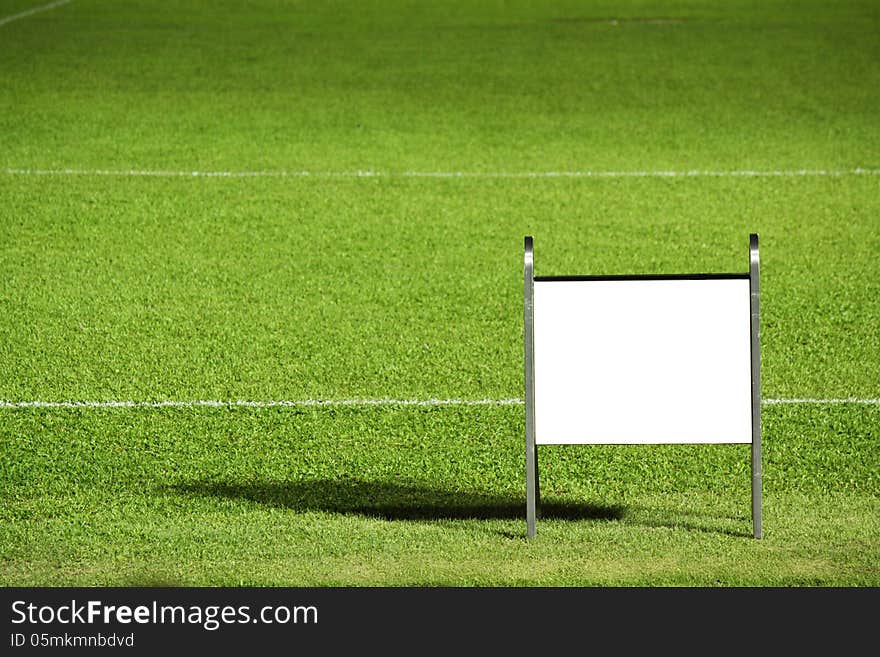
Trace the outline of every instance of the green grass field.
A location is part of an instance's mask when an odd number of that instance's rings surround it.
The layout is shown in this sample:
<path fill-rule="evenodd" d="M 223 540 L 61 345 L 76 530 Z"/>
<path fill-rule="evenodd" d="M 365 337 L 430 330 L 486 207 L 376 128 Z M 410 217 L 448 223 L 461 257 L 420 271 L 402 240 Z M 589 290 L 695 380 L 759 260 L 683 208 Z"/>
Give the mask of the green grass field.
<path fill-rule="evenodd" d="M 0 585 L 499 586 L 880 586 L 880 6 L 875 2 L 629 2 L 180 1 L 72 2 L 4 21 L 47 4 L 44 0 L 0 0 L 0 401 Z M 764 405 L 764 540 L 751 539 L 748 445 L 543 446 L 540 455 L 544 511 L 535 540 L 525 539 L 524 409 L 513 401 L 523 396 L 522 239 L 534 234 L 537 274 L 746 272 L 749 232 L 761 234 L 763 387 Z M 487 400 L 486 405 L 341 405 L 270 407 L 32 407 L 19 402 L 382 400 Z"/>

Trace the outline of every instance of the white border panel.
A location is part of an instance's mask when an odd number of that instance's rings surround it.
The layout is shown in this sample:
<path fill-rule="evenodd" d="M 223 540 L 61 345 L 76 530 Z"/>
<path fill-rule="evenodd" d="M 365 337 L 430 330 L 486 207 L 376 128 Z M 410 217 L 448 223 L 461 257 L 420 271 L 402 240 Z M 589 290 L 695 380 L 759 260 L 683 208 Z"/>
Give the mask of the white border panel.
<path fill-rule="evenodd" d="M 535 430 L 537 444 L 634 443 L 751 443 L 751 417 L 750 291 L 748 278 L 738 279 L 705 279 L 534 281 Z"/>

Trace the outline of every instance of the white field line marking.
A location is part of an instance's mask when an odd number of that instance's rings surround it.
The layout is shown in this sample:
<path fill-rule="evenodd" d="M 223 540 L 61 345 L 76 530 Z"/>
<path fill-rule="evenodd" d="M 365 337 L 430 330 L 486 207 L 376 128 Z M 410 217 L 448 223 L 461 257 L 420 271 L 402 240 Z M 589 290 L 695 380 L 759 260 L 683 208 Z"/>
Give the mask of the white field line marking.
<path fill-rule="evenodd" d="M 763 399 L 762 403 L 768 405 L 793 404 L 804 404 L 825 405 L 846 404 L 880 405 L 880 398 L 832 398 L 824 399 L 802 398 L 784 398 L 774 399 Z"/>
<path fill-rule="evenodd" d="M 385 407 L 407 406 L 428 407 L 455 406 L 519 406 L 524 404 L 524 400 L 518 398 L 496 399 L 406 399 L 364 398 L 362 399 L 314 399 L 292 400 L 171 400 L 149 401 L 118 400 L 100 401 L 14 401 L 0 400 L 0 409 L 45 408 L 49 409 L 62 408 L 106 409 L 121 408 L 192 408 L 201 407 L 224 408 L 244 407 L 257 408 L 290 407 Z M 770 398 L 762 400 L 763 405 L 785 405 L 792 404 L 815 405 L 834 405 L 845 404 L 868 405 L 880 405 L 880 398 L 851 398 Z"/>
<path fill-rule="evenodd" d="M 32 176 L 98 176 L 121 177 L 190 177 L 221 178 L 310 178 L 317 179 L 340 178 L 428 178 L 493 179 L 592 178 L 680 178 L 703 177 L 822 177 L 860 175 L 880 175 L 880 169 L 868 169 L 862 168 L 830 170 L 823 169 L 775 170 L 698 170 L 666 171 L 542 171 L 508 172 L 379 171 L 365 170 L 332 172 L 328 171 L 267 170 L 259 171 L 206 171 L 83 169 L 49 169 L 7 168 L 2 171 L 9 175 Z"/>
<path fill-rule="evenodd" d="M 264 401 L 240 400 L 196 400 L 184 401 L 178 400 L 144 401 L 24 401 L 13 402 L 0 400 L 0 408 L 162 408 L 166 407 L 177 408 L 200 407 L 251 407 L 260 408 L 283 407 L 320 407 L 343 406 L 363 407 L 376 406 L 489 406 L 522 405 L 522 399 L 386 399 L 382 398 L 372 399 L 337 399 L 270 400 Z"/>
<path fill-rule="evenodd" d="M 21 19 L 40 12 L 47 11 L 62 5 L 67 4 L 73 0 L 58 0 L 58 1 L 47 4 L 13 15 L 1 18 L 0 19 L 0 26 L 1 26 L 16 20 Z"/>

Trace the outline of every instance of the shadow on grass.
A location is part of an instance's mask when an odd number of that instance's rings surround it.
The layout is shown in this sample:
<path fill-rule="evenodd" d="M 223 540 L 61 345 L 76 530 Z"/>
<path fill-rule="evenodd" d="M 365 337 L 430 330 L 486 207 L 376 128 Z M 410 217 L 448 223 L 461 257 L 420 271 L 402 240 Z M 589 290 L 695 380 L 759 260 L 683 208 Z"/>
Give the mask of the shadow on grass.
<path fill-rule="evenodd" d="M 408 483 L 346 479 L 318 479 L 289 482 L 230 483 L 211 481 L 200 481 L 173 486 L 176 492 L 210 498 L 244 500 L 269 506 L 304 511 L 320 511 L 368 516 L 390 520 L 497 519 L 525 519 L 525 497 L 508 496 L 466 491 L 458 491 Z M 624 516 L 623 506 L 590 505 L 572 501 L 544 501 L 541 505 L 541 516 L 545 519 L 584 520 L 618 520 Z"/>
<path fill-rule="evenodd" d="M 749 531 L 720 526 L 716 525 L 702 524 L 695 522 L 680 521 L 674 518 L 670 518 L 666 520 L 659 519 L 655 520 L 644 519 L 633 520 L 632 523 L 640 526 L 652 528 L 661 528 L 677 530 L 683 530 L 691 532 L 702 532 L 710 534 L 714 534 L 725 535 L 737 538 L 752 538 L 752 533 Z"/>
<path fill-rule="evenodd" d="M 317 511 L 358 515 L 396 521 L 463 520 L 525 520 L 525 496 L 489 494 L 484 492 L 462 491 L 414 483 L 341 478 L 337 479 L 319 479 L 285 482 L 228 482 L 209 480 L 180 484 L 170 487 L 177 493 L 207 498 L 246 501 L 262 505 L 299 511 Z M 751 537 L 751 531 L 735 528 L 735 519 L 687 519 L 692 513 L 678 509 L 674 511 L 655 508 L 626 507 L 622 505 L 598 505 L 557 498 L 540 502 L 540 516 L 541 520 L 624 520 L 627 524 L 744 537 Z"/>

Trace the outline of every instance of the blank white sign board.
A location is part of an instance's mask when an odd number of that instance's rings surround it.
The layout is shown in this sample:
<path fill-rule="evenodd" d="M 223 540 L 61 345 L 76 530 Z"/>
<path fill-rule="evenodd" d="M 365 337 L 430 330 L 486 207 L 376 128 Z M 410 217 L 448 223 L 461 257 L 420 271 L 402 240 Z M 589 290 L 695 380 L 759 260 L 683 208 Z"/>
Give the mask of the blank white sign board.
<path fill-rule="evenodd" d="M 747 277 L 727 278 L 592 280 L 534 280 L 534 352 L 535 444 L 708 443 L 751 443 L 752 437 L 750 326 L 750 282 Z"/>

